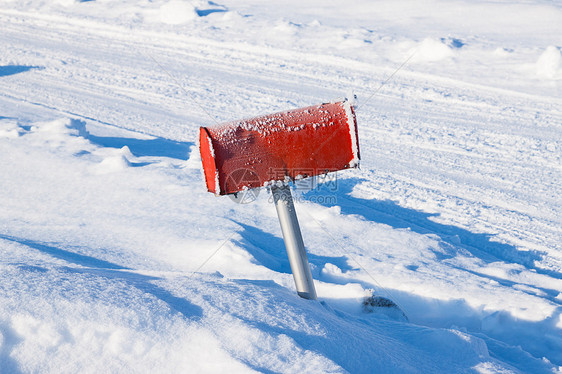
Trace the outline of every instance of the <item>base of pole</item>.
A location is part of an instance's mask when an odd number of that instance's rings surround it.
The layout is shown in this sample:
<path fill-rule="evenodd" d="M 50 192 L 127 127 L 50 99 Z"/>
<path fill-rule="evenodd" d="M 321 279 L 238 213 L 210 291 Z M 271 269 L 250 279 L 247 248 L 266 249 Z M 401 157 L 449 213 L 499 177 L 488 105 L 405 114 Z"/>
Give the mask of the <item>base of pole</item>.
<path fill-rule="evenodd" d="M 317 296 L 315 292 L 313 293 L 301 292 L 297 291 L 298 296 L 299 296 L 302 298 L 310 300 L 316 300 L 317 298 Z"/>

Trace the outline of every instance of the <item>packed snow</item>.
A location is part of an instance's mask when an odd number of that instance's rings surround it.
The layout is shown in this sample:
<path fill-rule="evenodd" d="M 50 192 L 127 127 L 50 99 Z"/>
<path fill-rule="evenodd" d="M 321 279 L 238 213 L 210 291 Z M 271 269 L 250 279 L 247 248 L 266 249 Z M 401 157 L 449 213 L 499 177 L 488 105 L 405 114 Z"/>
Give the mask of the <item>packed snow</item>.
<path fill-rule="evenodd" d="M 562 369 L 562 4 L 550 1 L 359 1 L 264 1 L 98 0 L 4 0 L 0 5 L 0 373 L 180 373 L 306 372 L 311 373 L 561 373 Z M 197 148 L 198 128 L 337 100 L 356 92 L 361 169 L 299 180 L 292 188 L 319 300 L 304 300 L 297 296 L 271 194 L 263 187 L 242 204 L 207 192 Z"/>

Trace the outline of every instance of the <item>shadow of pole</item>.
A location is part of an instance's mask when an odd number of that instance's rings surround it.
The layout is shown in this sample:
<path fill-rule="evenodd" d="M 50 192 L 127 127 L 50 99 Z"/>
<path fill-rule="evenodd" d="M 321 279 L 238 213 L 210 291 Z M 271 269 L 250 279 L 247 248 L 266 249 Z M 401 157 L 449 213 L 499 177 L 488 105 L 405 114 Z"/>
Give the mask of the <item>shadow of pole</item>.
<path fill-rule="evenodd" d="M 256 227 L 250 226 L 238 221 L 232 221 L 241 226 L 245 230 L 239 233 L 244 241 L 239 245 L 247 250 L 256 260 L 260 264 L 276 272 L 291 274 L 292 273 L 289 262 L 287 253 L 283 239 L 261 229 Z M 317 255 L 307 252 L 307 256 L 310 263 L 316 267 L 318 271 L 328 263 L 336 265 L 344 272 L 353 269 L 348 263 L 347 258 L 343 256 L 335 257 Z M 281 234 L 280 228 L 278 233 Z M 306 237 L 305 239 L 305 247 L 306 245 Z"/>

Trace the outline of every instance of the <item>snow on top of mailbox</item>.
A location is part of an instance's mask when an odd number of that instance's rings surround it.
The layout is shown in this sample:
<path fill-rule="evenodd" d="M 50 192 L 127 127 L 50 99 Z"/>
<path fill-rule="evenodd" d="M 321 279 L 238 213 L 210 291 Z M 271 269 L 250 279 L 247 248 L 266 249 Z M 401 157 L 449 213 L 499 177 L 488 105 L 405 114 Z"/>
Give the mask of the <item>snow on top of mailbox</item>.
<path fill-rule="evenodd" d="M 356 119 L 355 114 L 353 108 L 353 102 L 347 100 L 342 103 L 345 111 L 350 132 L 350 136 L 352 144 L 353 158 L 348 166 L 355 167 L 359 165 L 359 154 L 358 139 Z"/>
<path fill-rule="evenodd" d="M 272 133 L 282 131 L 297 131 L 304 130 L 309 125 L 315 129 L 335 125 L 334 121 L 336 114 L 329 111 L 325 106 L 336 103 L 327 103 L 309 107 L 307 108 L 275 113 L 267 116 L 260 116 L 252 118 L 228 122 L 219 126 L 208 128 L 212 131 L 215 138 L 221 138 L 221 141 L 228 141 L 228 139 L 233 139 L 237 131 L 241 130 L 255 132 L 262 136 L 266 136 Z"/>

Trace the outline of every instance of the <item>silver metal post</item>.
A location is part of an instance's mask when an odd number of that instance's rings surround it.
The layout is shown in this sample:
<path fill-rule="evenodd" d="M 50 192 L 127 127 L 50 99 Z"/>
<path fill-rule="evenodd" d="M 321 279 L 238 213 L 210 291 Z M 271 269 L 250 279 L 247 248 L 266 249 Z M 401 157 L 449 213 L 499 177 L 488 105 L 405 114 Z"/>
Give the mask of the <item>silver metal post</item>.
<path fill-rule="evenodd" d="M 290 188 L 287 184 L 280 187 L 276 186 L 271 188 L 284 240 L 290 263 L 291 269 L 293 274 L 298 295 L 303 298 L 315 300 L 317 297 L 304 244 L 297 217 Z"/>

